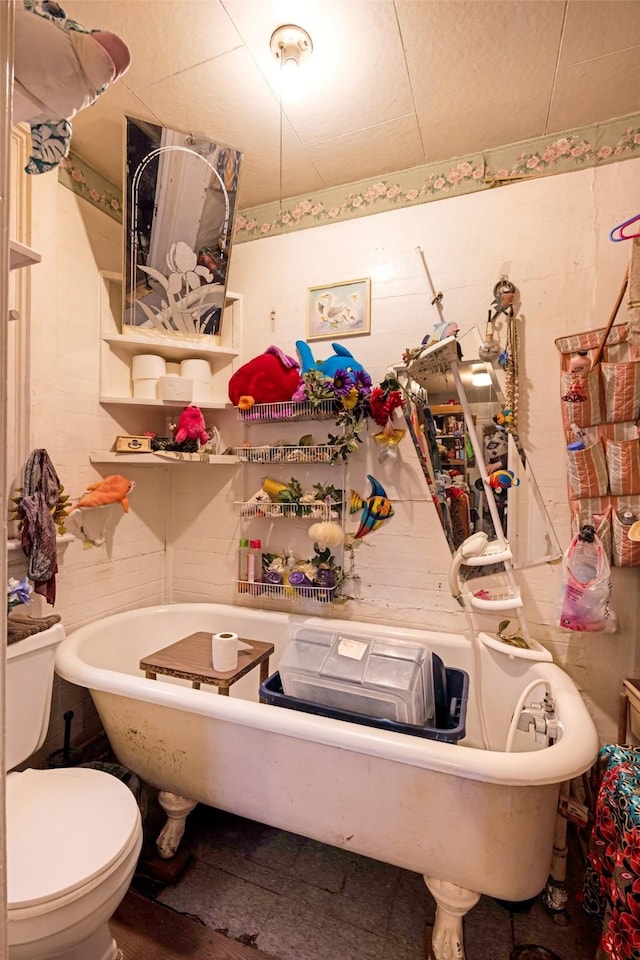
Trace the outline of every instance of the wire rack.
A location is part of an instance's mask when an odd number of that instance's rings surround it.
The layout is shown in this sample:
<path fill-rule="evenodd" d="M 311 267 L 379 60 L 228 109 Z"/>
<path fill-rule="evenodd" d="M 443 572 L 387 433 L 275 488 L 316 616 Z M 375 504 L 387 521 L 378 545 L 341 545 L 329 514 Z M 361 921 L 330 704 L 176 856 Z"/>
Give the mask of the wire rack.
<path fill-rule="evenodd" d="M 256 404 L 249 409 L 245 410 L 238 409 L 238 419 L 245 422 L 275 422 L 309 420 L 327 420 L 336 419 L 337 413 L 334 400 L 323 400 L 313 404 L 309 401 L 299 402 L 288 401 L 284 402 Z"/>
<path fill-rule="evenodd" d="M 441 341 L 428 346 L 414 359 L 407 366 L 407 374 L 420 385 L 424 387 L 429 387 L 427 377 L 436 373 L 445 373 L 449 372 L 451 362 L 457 362 L 459 358 L 458 353 L 458 343 L 455 337 L 448 337 Z"/>
<path fill-rule="evenodd" d="M 312 463 L 331 463 L 337 458 L 339 448 L 329 444 L 309 445 L 247 446 L 235 447 L 235 453 L 241 463 L 289 463 L 293 462 Z"/>
<path fill-rule="evenodd" d="M 234 581 L 238 593 L 252 598 L 298 600 L 303 599 L 323 603 L 330 603 L 337 598 L 339 591 L 337 586 L 330 587 L 310 585 L 306 586 L 295 586 L 287 584 L 273 584 L 265 582 L 256 582 L 237 580 Z"/>
<path fill-rule="evenodd" d="M 274 519 L 307 519 L 317 521 L 328 521 L 332 519 L 338 519 L 341 504 L 327 503 L 320 501 L 309 503 L 289 503 L 236 501 L 235 506 L 239 515 L 245 519 L 263 518 Z"/>

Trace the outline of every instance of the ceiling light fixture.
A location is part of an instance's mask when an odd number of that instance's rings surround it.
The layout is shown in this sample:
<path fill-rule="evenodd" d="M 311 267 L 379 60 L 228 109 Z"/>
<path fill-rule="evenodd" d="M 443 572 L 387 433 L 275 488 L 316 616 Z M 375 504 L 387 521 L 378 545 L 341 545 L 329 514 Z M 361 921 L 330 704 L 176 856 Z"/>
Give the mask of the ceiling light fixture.
<path fill-rule="evenodd" d="M 284 24 L 275 29 L 270 38 L 270 49 L 280 68 L 279 101 L 280 114 L 279 157 L 279 210 L 282 211 L 283 157 L 283 94 L 286 85 L 287 98 L 291 99 L 292 95 L 301 94 L 300 86 L 298 77 L 300 65 L 310 58 L 313 48 L 311 37 L 304 28 L 291 24 Z"/>
<path fill-rule="evenodd" d="M 297 68 L 310 57 L 313 49 L 311 38 L 305 29 L 289 23 L 278 27 L 273 33 L 270 40 L 270 48 L 276 60 L 280 63 L 282 71 L 286 74 L 291 73 L 297 73 Z"/>

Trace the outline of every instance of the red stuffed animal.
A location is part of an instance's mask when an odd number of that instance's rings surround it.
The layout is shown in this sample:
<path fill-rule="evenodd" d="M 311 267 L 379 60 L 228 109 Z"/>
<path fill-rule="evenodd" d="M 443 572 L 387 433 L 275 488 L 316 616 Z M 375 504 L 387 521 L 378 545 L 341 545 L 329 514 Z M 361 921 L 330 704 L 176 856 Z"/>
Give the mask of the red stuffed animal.
<path fill-rule="evenodd" d="M 174 436 L 175 443 L 181 443 L 187 439 L 197 439 L 203 444 L 207 443 L 209 438 L 206 429 L 203 415 L 199 407 L 191 405 L 184 408 L 180 416 Z"/>
<path fill-rule="evenodd" d="M 264 353 L 247 362 L 232 375 L 229 382 L 229 398 L 236 407 L 241 397 L 251 397 L 254 403 L 276 403 L 290 400 L 297 388 L 300 378 L 300 367 L 298 361 L 285 355 L 283 351 L 276 346 L 270 346 Z"/>

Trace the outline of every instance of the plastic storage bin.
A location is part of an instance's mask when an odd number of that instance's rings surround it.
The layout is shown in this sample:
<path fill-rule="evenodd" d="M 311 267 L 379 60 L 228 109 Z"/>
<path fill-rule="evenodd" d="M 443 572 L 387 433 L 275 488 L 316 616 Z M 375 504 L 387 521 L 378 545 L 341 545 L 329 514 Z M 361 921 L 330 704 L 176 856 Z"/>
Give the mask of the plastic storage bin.
<path fill-rule="evenodd" d="M 421 725 L 405 724 L 381 718 L 374 718 L 344 710 L 333 709 L 285 695 L 283 691 L 279 672 L 275 673 L 260 685 L 260 700 L 272 705 L 369 726 L 393 732 L 421 737 L 442 742 L 456 743 L 465 736 L 469 680 L 467 673 L 462 670 L 445 667 L 439 657 L 434 654 L 434 680 L 435 714 L 434 722 Z"/>
<path fill-rule="evenodd" d="M 326 630 L 304 628 L 297 631 L 286 646 L 279 667 L 283 691 L 288 696 L 327 707 L 420 726 L 434 717 L 434 702 L 432 656 L 423 645 L 397 640 L 389 640 Z"/>

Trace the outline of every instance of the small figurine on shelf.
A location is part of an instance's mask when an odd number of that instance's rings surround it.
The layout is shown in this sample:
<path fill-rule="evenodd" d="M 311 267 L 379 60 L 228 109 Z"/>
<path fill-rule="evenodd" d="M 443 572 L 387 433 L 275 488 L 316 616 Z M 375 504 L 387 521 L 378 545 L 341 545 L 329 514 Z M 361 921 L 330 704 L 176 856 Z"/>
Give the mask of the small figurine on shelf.
<path fill-rule="evenodd" d="M 572 376 L 572 378 L 568 392 L 560 398 L 568 403 L 584 402 L 588 399 L 584 391 L 584 378 L 591 368 L 591 362 L 586 351 L 578 351 L 576 355 L 571 359 L 569 366 L 569 371 Z"/>
<path fill-rule="evenodd" d="M 491 487 L 498 490 L 505 490 L 519 485 L 520 481 L 511 470 L 505 469 L 500 469 L 493 472 L 488 479 Z"/>

